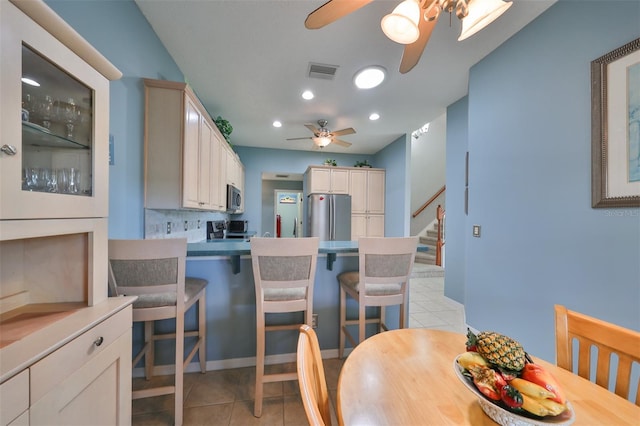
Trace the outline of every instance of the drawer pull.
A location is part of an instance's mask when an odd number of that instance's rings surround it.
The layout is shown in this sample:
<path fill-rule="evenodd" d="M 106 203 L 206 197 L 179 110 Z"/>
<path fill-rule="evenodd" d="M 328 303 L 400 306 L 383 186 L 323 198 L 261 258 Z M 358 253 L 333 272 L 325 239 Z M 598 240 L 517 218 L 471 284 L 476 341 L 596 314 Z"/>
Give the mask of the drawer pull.
<path fill-rule="evenodd" d="M 104 339 L 101 335 L 100 337 L 99 337 L 94 341 L 94 345 L 98 347 L 103 343 Z"/>

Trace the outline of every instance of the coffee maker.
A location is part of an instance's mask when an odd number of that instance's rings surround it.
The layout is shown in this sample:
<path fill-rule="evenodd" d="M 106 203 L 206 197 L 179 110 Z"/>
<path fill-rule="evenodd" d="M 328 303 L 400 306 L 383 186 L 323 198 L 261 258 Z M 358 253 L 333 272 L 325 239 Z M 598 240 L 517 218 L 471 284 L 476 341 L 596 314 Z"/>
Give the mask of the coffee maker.
<path fill-rule="evenodd" d="M 207 221 L 207 240 L 220 239 L 224 238 L 225 221 Z"/>

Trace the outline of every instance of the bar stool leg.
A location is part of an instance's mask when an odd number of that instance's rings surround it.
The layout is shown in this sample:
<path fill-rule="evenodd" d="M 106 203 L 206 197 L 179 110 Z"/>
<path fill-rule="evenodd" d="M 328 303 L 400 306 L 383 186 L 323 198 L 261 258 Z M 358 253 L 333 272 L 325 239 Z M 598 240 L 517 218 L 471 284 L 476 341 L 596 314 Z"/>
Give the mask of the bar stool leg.
<path fill-rule="evenodd" d="M 340 286 L 340 317 L 339 340 L 339 359 L 342 359 L 344 355 L 345 339 L 346 314 L 346 292 Z"/>
<path fill-rule="evenodd" d="M 201 373 L 206 373 L 206 293 L 204 290 L 202 296 L 198 303 L 198 314 L 199 318 L 198 333 L 199 346 L 198 353 L 199 360 Z"/>
<path fill-rule="evenodd" d="M 154 333 L 154 321 L 144 321 L 144 329 L 145 341 L 146 349 L 144 357 L 144 362 L 145 376 L 146 380 L 150 380 L 153 375 L 154 361 L 155 346 Z"/>
<path fill-rule="evenodd" d="M 362 343 L 365 339 L 366 335 L 365 336 L 366 318 L 366 307 L 364 303 L 365 302 L 359 302 L 358 305 L 359 312 L 358 315 L 358 322 L 359 330 L 358 343 Z"/>
<path fill-rule="evenodd" d="M 256 375 L 255 390 L 254 413 L 254 417 L 260 417 L 262 413 L 263 393 L 263 387 L 265 352 L 265 324 L 264 313 L 258 311 L 257 319 L 256 338 Z"/>

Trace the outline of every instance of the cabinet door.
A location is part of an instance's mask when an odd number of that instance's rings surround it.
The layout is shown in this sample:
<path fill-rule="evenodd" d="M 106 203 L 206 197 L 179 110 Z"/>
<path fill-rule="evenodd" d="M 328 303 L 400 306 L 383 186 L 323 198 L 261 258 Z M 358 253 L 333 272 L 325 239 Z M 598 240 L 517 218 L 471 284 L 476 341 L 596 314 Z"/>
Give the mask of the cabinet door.
<path fill-rule="evenodd" d="M 331 170 L 331 186 L 330 191 L 334 194 L 349 194 L 349 171 L 347 170 L 333 169 L 335 170 Z"/>
<path fill-rule="evenodd" d="M 108 213 L 108 153 L 109 81 L 81 58 L 10 3 L 3 0 L 0 13 L 2 73 L 0 73 L 0 145 L 6 148 L 0 154 L 0 219 L 106 217 Z M 22 75 L 28 75 L 38 83 L 39 87 L 21 83 Z"/>
<path fill-rule="evenodd" d="M 198 186 L 200 164 L 199 157 L 199 149 L 200 127 L 201 115 L 197 107 L 189 96 L 185 95 L 183 155 L 183 207 L 192 208 L 199 208 L 199 184 Z"/>
<path fill-rule="evenodd" d="M 212 129 L 203 116 L 201 119 L 199 145 L 198 193 L 198 207 L 202 209 L 213 210 L 212 187 L 213 148 L 212 133 Z"/>
<path fill-rule="evenodd" d="M 212 154 L 211 187 L 211 203 L 212 209 L 221 211 L 225 209 L 226 205 L 226 153 L 223 149 L 221 140 L 214 130 L 212 130 L 211 147 Z M 224 169 L 222 166 L 224 163 Z"/>
<path fill-rule="evenodd" d="M 350 194 L 352 198 L 352 214 L 364 214 L 367 210 L 367 171 L 363 170 L 350 170 Z"/>
<path fill-rule="evenodd" d="M 384 224 L 385 216 L 383 215 L 369 215 L 367 219 L 367 237 L 384 237 L 384 228 L 385 228 Z"/>
<path fill-rule="evenodd" d="M 371 170 L 367 172 L 367 212 L 371 214 L 381 214 L 385 212 L 385 171 L 381 170 Z"/>
<path fill-rule="evenodd" d="M 126 425 L 131 423 L 131 330 L 128 330 L 98 355 L 89 362 L 81 366 L 55 388 L 32 405 L 30 409 L 30 425 Z"/>
<path fill-rule="evenodd" d="M 311 168 L 309 172 L 309 193 L 331 193 L 331 170 L 326 168 Z"/>
<path fill-rule="evenodd" d="M 361 237 L 367 237 L 367 216 L 360 214 L 353 214 L 351 220 L 351 239 L 356 240 Z"/>

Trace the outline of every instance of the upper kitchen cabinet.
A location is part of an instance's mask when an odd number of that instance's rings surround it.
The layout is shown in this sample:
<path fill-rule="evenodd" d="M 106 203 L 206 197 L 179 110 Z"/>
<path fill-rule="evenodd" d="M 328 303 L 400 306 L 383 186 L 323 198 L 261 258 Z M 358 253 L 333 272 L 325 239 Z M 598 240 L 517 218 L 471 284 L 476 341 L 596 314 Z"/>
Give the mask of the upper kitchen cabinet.
<path fill-rule="evenodd" d="M 349 194 L 349 169 L 345 168 L 338 168 L 331 166 L 310 166 L 306 172 L 308 194 L 318 193 Z"/>
<path fill-rule="evenodd" d="M 68 42 L 71 37 L 63 33 L 60 25 L 50 32 L 45 30 L 41 23 L 31 19 L 11 3 L 2 0 L 3 9 L 1 26 L 0 55 L 2 59 L 2 72 L 0 76 L 0 219 L 106 217 L 108 213 L 108 160 L 109 80 L 120 78 L 121 73 L 88 45 L 80 44 L 70 48 Z M 35 2 L 16 2 L 20 8 L 29 9 L 36 7 Z"/>
<path fill-rule="evenodd" d="M 223 210 L 222 191 L 226 177 L 220 175 L 221 164 L 227 160 L 220 148 L 220 144 L 224 139 L 197 97 L 188 85 L 184 83 L 145 79 L 145 207 L 153 209 L 180 209 Z"/>

